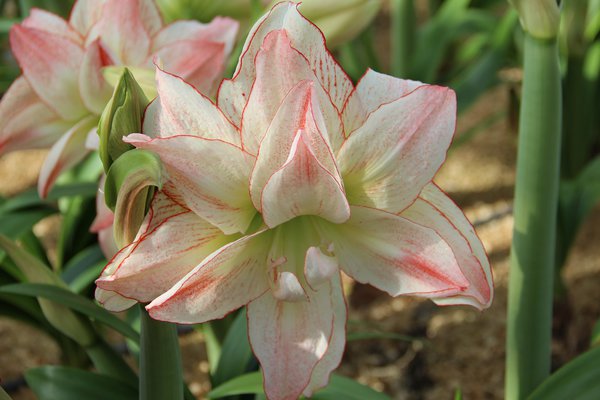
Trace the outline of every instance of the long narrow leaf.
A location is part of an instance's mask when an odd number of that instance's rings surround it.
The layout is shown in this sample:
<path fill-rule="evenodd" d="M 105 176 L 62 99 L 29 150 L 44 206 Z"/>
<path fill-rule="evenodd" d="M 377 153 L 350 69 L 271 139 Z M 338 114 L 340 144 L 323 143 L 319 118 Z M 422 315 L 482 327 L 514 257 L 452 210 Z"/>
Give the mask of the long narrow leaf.
<path fill-rule="evenodd" d="M 558 370 L 540 385 L 528 398 L 528 400 L 561 400 L 566 399 L 589 400 L 596 400 L 600 391 L 600 348 L 594 348 L 579 356 Z"/>
<path fill-rule="evenodd" d="M 35 368 L 26 372 L 25 377 L 28 385 L 41 400 L 132 400 L 137 399 L 137 391 L 131 386 L 117 379 L 104 375 L 94 373 L 73 368 L 54 366 L 43 366 L 45 367 Z"/>
<path fill-rule="evenodd" d="M 0 293 L 5 293 L 18 294 L 28 296 L 41 297 L 62 305 L 85 315 L 90 318 L 103 323 L 109 326 L 125 336 L 135 341 L 139 341 L 139 334 L 123 321 L 86 298 L 71 292 L 65 289 L 50 285 L 42 284 L 20 283 L 22 284 L 13 284 L 0 287 Z"/>

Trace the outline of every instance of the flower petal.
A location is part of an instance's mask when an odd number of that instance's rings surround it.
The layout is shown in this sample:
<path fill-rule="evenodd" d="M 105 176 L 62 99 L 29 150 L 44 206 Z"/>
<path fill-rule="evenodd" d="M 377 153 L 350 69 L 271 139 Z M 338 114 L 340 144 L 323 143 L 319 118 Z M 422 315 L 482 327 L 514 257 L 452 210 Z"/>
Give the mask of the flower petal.
<path fill-rule="evenodd" d="M 209 95 L 216 93 L 217 80 L 222 76 L 225 67 L 224 44 L 205 40 L 181 40 L 168 46 L 164 47 L 155 54 L 163 63 L 162 67 L 166 70 L 180 77 L 191 84 L 202 93 Z"/>
<path fill-rule="evenodd" d="M 489 307 L 493 296 L 493 280 L 490 266 L 484 248 L 473 227 L 459 208 L 434 184 L 429 184 L 423 190 L 416 202 L 400 215 L 416 223 L 433 229 L 450 245 L 463 273 L 470 284 L 467 290 L 459 294 L 445 298 L 433 299 L 438 304 L 448 305 L 457 304 L 466 304 L 482 309 Z"/>
<path fill-rule="evenodd" d="M 248 334 L 253 351 L 260 363 L 263 371 L 265 393 L 270 400 L 290 400 L 297 399 L 309 384 L 315 368 L 324 357 L 328 349 L 334 323 L 334 313 L 331 295 L 331 286 L 321 285 L 318 291 L 310 292 L 308 301 L 295 302 L 279 301 L 269 291 L 250 303 L 247 308 Z"/>
<path fill-rule="evenodd" d="M 153 0 L 107 0 L 104 4 L 101 18 L 98 22 L 95 35 L 101 38 L 103 44 L 113 60 L 119 64 L 141 66 L 148 61 L 148 57 L 150 53 L 152 36 L 159 31 L 163 25 Z"/>
<path fill-rule="evenodd" d="M 82 99 L 86 107 L 94 113 L 98 115 L 102 113 L 112 94 L 113 89 L 106 81 L 102 73 L 102 68 L 106 66 L 106 59 L 103 48 L 100 45 L 100 41 L 93 41 L 85 50 L 79 76 L 79 88 Z"/>
<path fill-rule="evenodd" d="M 353 87 L 351 80 L 337 63 L 325 46 L 325 39 L 317 27 L 302 16 L 298 11 L 298 5 L 290 2 L 281 2 L 273 7 L 271 11 L 255 23 L 249 34 L 243 49 L 237 68 L 231 81 L 224 81 L 219 91 L 218 98 L 218 104 L 236 124 L 240 123 L 244 106 L 243 96 L 248 95 L 256 75 L 255 58 L 268 34 L 276 30 L 285 30 L 292 46 L 307 59 L 310 68 L 322 86 L 329 95 L 333 104 L 340 111 Z"/>
<path fill-rule="evenodd" d="M 95 291 L 95 297 L 98 302 L 106 309 L 112 312 L 120 312 L 124 311 L 128 309 L 137 303 L 137 301 L 132 299 L 127 298 L 118 294 L 118 293 L 101 289 L 97 287 Z"/>
<path fill-rule="evenodd" d="M 168 25 L 159 31 L 153 39 L 153 43 L 152 52 L 155 53 L 163 48 L 184 40 L 200 40 L 209 42 L 222 43 L 224 46 L 224 52 L 226 56 L 232 51 L 238 30 L 239 24 L 236 20 L 224 17 L 216 17 L 210 23 L 205 24 L 195 21 L 179 20 Z"/>
<path fill-rule="evenodd" d="M 322 283 L 329 281 L 339 271 L 337 259 L 333 256 L 322 253 L 324 252 L 318 247 L 313 246 L 307 250 L 305 260 L 305 269 L 304 271 L 307 282 L 312 289 Z"/>
<path fill-rule="evenodd" d="M 143 129 L 145 134 L 155 137 L 164 137 L 183 134 L 191 134 L 210 139 L 218 139 L 239 146 L 241 142 L 239 134 L 236 129 L 223 114 L 210 100 L 180 78 L 156 68 L 156 78 L 159 96 L 148 107 L 145 114 Z"/>
<path fill-rule="evenodd" d="M 213 253 L 168 291 L 148 305 L 147 309 L 152 317 L 159 320 L 181 323 L 201 323 L 211 320 L 220 318 L 260 296 L 269 288 L 267 277 L 267 256 L 271 242 L 271 231 L 259 231 L 228 244 Z"/>
<path fill-rule="evenodd" d="M 65 37 L 37 29 L 30 28 L 15 24 L 10 31 L 10 42 L 12 51 L 17 59 L 25 77 L 33 89 L 45 103 L 49 107 L 56 111 L 65 120 L 79 120 L 88 113 L 83 104 L 79 92 L 79 70 L 83 57 L 83 50 L 80 45 Z"/>
<path fill-rule="evenodd" d="M 340 273 L 332 274 L 329 284 L 331 288 L 331 297 L 333 309 L 333 326 L 332 333 L 326 353 L 316 365 L 312 372 L 310 382 L 304 390 L 303 395 L 310 398 L 315 390 L 327 386 L 331 372 L 335 370 L 341 362 L 345 346 L 346 340 L 347 306 L 345 300 L 341 282 Z"/>
<path fill-rule="evenodd" d="M 370 284 L 394 296 L 408 294 L 418 296 L 435 298 L 452 296 L 464 292 L 469 284 L 462 272 L 449 245 L 432 229 L 419 225 L 403 217 L 370 208 L 352 206 L 350 220 L 344 225 L 323 225 L 324 235 L 333 241 L 336 255 L 343 270 L 357 281 Z"/>
<path fill-rule="evenodd" d="M 241 130 L 244 148 L 252 154 L 256 154 L 259 144 L 266 133 L 283 100 L 298 83 L 305 80 L 315 83 L 312 86 L 314 107 L 320 109 L 321 118 L 325 128 L 321 130 L 335 151 L 339 148 L 344 138 L 340 114 L 333 105 L 330 98 L 315 75 L 304 55 L 291 47 L 291 43 L 286 30 L 278 30 L 268 34 L 256 58 L 256 79 L 252 88 L 247 105 L 243 112 Z"/>
<path fill-rule="evenodd" d="M 450 89 L 436 86 L 422 86 L 397 100 L 383 105 L 369 115 L 363 125 L 352 133 L 338 153 L 337 158 L 349 201 L 352 205 L 362 205 L 380 209 L 393 213 L 398 213 L 410 205 L 417 197 L 424 186 L 429 183 L 443 162 L 454 132 L 456 119 L 456 100 L 454 92 Z"/>
<path fill-rule="evenodd" d="M 69 25 L 67 21 L 56 15 L 47 11 L 36 8 L 30 10 L 30 14 L 21 24 L 23 27 L 35 29 L 48 32 L 68 39 L 80 45 L 83 45 L 83 39 L 81 35 Z"/>
<path fill-rule="evenodd" d="M 392 102 L 408 94 L 424 84 L 422 82 L 400 79 L 368 69 L 366 73 L 360 79 L 351 95 L 349 96 L 342 112 L 345 130 L 347 135 L 362 125 L 369 115 L 371 113 L 376 110 L 382 105 Z"/>
<path fill-rule="evenodd" d="M 38 97 L 24 77 L 19 77 L 11 85 L 0 101 L 0 154 L 17 150 L 49 147 L 71 128 L 73 122 L 64 121 Z"/>
<path fill-rule="evenodd" d="M 304 131 L 299 131 L 293 143 L 288 161 L 276 172 L 269 179 L 262 192 L 261 203 L 262 215 L 265 223 L 272 228 L 301 215 L 315 215 L 335 223 L 345 222 L 350 216 L 350 208 L 346 199 L 343 188 L 336 176 L 331 174 L 319 161 L 310 145 L 310 139 Z"/>
<path fill-rule="evenodd" d="M 100 19 L 105 1 L 106 0 L 76 0 L 71 12 L 69 20 L 69 24 L 75 28 L 82 36 L 87 36 L 94 24 Z"/>
<path fill-rule="evenodd" d="M 182 278 L 208 255 L 232 239 L 225 236 L 216 228 L 173 200 L 164 192 L 158 192 L 152 202 L 150 210 L 134 242 L 123 249 L 112 259 L 105 269 L 109 273 L 103 273 L 102 277 L 96 281 L 98 287 L 143 302 L 151 301 L 164 292 Z"/>
<path fill-rule="evenodd" d="M 53 184 L 61 173 L 75 165 L 85 157 L 88 152 L 85 145 L 89 132 L 95 128 L 97 124 L 97 117 L 90 116 L 83 119 L 77 123 L 53 145 L 43 163 L 38 181 L 38 191 L 41 198 L 46 197 Z"/>
<path fill-rule="evenodd" d="M 166 167 L 170 178 L 174 183 L 185 200 L 186 205 L 203 218 L 215 225 L 227 234 L 246 231 L 256 212 L 251 202 L 247 187 L 250 168 L 253 159 L 239 148 L 222 141 L 183 135 L 152 139 L 139 133 L 126 136 L 125 141 L 139 148 L 150 150 L 158 154 Z"/>
<path fill-rule="evenodd" d="M 250 185 L 251 196 L 256 208 L 261 210 L 261 199 L 262 191 L 270 177 L 284 165 L 289 159 L 293 144 L 299 131 L 304 131 L 320 163 L 334 176 L 338 175 L 336 163 L 326 136 L 323 118 L 316 99 L 313 82 L 309 80 L 304 80 L 294 85 L 282 101 L 267 130 L 258 150 L 258 156 L 252 174 Z M 341 186 L 341 177 L 338 182 Z"/>

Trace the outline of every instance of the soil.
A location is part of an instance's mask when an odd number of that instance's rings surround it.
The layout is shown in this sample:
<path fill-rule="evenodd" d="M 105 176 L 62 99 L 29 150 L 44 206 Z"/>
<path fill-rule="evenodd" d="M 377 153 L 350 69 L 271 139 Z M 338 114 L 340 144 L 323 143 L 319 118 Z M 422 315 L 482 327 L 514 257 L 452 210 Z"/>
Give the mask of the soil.
<path fill-rule="evenodd" d="M 507 117 L 493 124 L 459 147 L 450 151 L 447 161 L 435 180 L 463 208 L 470 220 L 476 223 L 478 232 L 488 252 L 493 268 L 496 291 L 493 305 L 483 313 L 467 307 L 437 307 L 428 301 L 405 298 L 392 298 L 367 286 L 349 286 L 349 333 L 378 331 L 407 335 L 419 339 L 410 341 L 383 339 L 356 340 L 348 343 L 343 361 L 337 372 L 351 377 L 386 393 L 395 399 L 420 400 L 452 399 L 456 389 L 461 389 L 464 399 L 503 399 L 504 355 L 507 293 L 508 261 L 512 227 L 511 204 L 515 175 L 516 135 Z M 553 344 L 554 367 L 558 367 L 586 348 L 593 325 L 600 316 L 600 247 L 600 208 L 597 208 L 582 228 L 564 270 L 564 277 L 568 291 L 566 307 L 562 306 L 558 326 L 562 327 Z M 0 378 L 5 382 L 17 379 L 31 366 L 59 363 L 59 350 L 52 340 L 34 329 L 11 320 L 0 318 Z M 9 196 L 34 184 L 44 152 L 31 151 L 12 154 L 0 159 L 0 194 Z M 200 398 L 211 389 L 207 378 L 208 366 L 203 338 L 200 333 L 194 332 L 181 337 L 185 377 L 194 393 Z M 509 109 L 507 87 L 498 87 L 484 96 L 459 119 L 457 137 L 499 110 Z M 41 222 L 35 232 L 51 240 L 55 220 Z M 35 398 L 25 387 L 11 394 L 15 400 L 22 400 Z"/>

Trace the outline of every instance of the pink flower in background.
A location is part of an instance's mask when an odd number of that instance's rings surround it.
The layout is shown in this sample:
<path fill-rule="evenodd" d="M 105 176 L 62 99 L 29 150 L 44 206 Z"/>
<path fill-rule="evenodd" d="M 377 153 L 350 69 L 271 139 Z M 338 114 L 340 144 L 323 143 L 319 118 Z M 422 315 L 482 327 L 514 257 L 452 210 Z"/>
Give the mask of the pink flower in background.
<path fill-rule="evenodd" d="M 11 47 L 23 73 L 11 86 L 0 103 L 0 154 L 20 149 L 52 147 L 43 165 L 38 185 L 40 195 L 45 196 L 60 173 L 78 162 L 87 154 L 85 146 L 89 134 L 94 132 L 100 115 L 112 92 L 112 88 L 103 76 L 103 68 L 112 65 L 133 67 L 140 74 L 146 69 L 151 72 L 155 57 L 165 69 L 183 77 L 202 92 L 209 93 L 214 89 L 223 72 L 226 60 L 232 48 L 237 31 L 237 23 L 230 19 L 218 18 L 206 25 L 191 21 L 180 21 L 164 26 L 154 2 L 150 0 L 78 0 L 68 21 L 42 10 L 34 9 L 29 17 L 11 29 L 10 36 Z"/>
<path fill-rule="evenodd" d="M 222 317 L 240 307 L 247 305 L 249 337 L 253 350 L 262 367 L 266 394 L 270 400 L 295 399 L 324 386 L 341 359 L 345 343 L 346 308 L 340 277 L 342 271 L 358 281 L 368 283 L 392 295 L 410 295 L 429 298 L 439 304 L 467 304 L 482 309 L 488 307 L 493 296 L 492 276 L 483 246 L 462 211 L 431 181 L 444 160 L 455 129 L 456 105 L 454 92 L 447 88 L 402 80 L 369 70 L 355 87 L 327 50 L 321 32 L 299 14 L 296 3 L 281 3 L 255 25 L 249 36 L 233 79 L 221 83 L 217 106 L 183 80 L 159 69 L 156 74 L 158 95 L 146 111 L 142 134 L 131 134 L 124 139 L 138 148 L 155 151 L 164 163 L 169 180 L 157 195 L 135 241 L 117 254 L 97 281 L 98 287 L 141 302 L 150 302 L 147 309 L 155 319 L 183 323 L 200 323 Z M 120 309 L 128 304 L 106 301 L 107 308 Z"/>

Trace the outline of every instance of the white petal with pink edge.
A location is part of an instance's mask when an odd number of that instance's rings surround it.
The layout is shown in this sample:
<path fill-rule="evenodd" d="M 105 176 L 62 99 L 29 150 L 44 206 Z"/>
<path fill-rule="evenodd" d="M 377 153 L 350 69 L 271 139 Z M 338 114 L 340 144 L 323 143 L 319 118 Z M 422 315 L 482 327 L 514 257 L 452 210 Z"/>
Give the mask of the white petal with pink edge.
<path fill-rule="evenodd" d="M 349 202 L 354 205 L 362 205 L 380 209 L 393 213 L 398 213 L 410 205 L 417 197 L 424 186 L 430 182 L 445 159 L 446 153 L 454 133 L 456 120 L 456 100 L 454 92 L 450 89 L 436 86 L 422 86 L 395 101 L 383 105 L 369 115 L 363 125 L 352 133 L 340 150 L 337 156 L 338 163 L 344 182 Z"/>
<path fill-rule="evenodd" d="M 355 89 L 349 97 L 344 107 L 342 114 L 346 134 L 349 135 L 365 121 L 369 114 L 376 110 L 382 105 L 396 100 L 408 94 L 424 84 L 417 81 L 406 80 L 387 75 L 368 69 L 358 82 Z"/>
<path fill-rule="evenodd" d="M 113 312 L 120 312 L 124 311 L 128 309 L 137 303 L 137 301 L 132 299 L 127 298 L 118 294 L 118 293 L 101 289 L 97 287 L 95 291 L 95 297 L 98 302 L 107 310 Z"/>
<path fill-rule="evenodd" d="M 246 236 L 224 246 L 210 255 L 200 264 L 168 291 L 156 299 L 146 307 L 153 319 L 189 324 L 194 323 L 201 323 L 211 320 L 220 318 L 259 297 L 269 289 L 269 285 L 267 277 L 267 257 L 271 242 L 271 231 L 260 231 L 254 234 Z"/>
<path fill-rule="evenodd" d="M 325 237 L 333 241 L 335 250 L 341 269 L 357 281 L 370 284 L 394 296 L 403 295 L 411 295 L 434 298 L 453 296 L 464 292 L 470 284 L 463 274 L 451 248 L 438 233 L 427 227 L 419 225 L 405 218 L 376 209 L 352 206 L 350 220 L 342 225 L 336 225 L 321 223 Z"/>
<path fill-rule="evenodd" d="M 434 298 L 435 303 L 442 305 L 465 304 L 481 309 L 487 308 L 491 303 L 493 295 L 493 280 L 490 266 L 484 248 L 473 227 L 462 212 L 452 201 L 449 197 L 433 184 L 429 184 L 424 188 L 416 202 L 400 214 L 402 216 L 424 226 L 432 228 L 449 244 L 455 255 L 463 274 L 469 282 L 469 286 L 463 293 L 445 298 Z"/>
<path fill-rule="evenodd" d="M 199 39 L 194 40 L 181 40 L 164 47 L 154 54 L 163 62 L 162 67 L 171 73 L 180 77 L 193 86 L 202 93 L 209 95 L 213 95 L 216 91 L 218 80 L 222 76 L 226 61 L 225 59 L 224 44 L 216 42 Z"/>
<path fill-rule="evenodd" d="M 27 28 L 31 28 L 48 32 L 68 39 L 80 45 L 83 45 L 83 39 L 82 35 L 70 26 L 68 22 L 56 15 L 42 9 L 32 8 L 29 16 L 23 21 L 21 25 Z"/>
<path fill-rule="evenodd" d="M 183 135 L 152 139 L 142 134 L 131 134 L 123 140 L 137 147 L 155 152 L 166 166 L 169 177 L 183 197 L 187 206 L 199 215 L 219 228 L 227 234 L 245 232 L 256 213 L 248 192 L 248 180 L 253 158 L 234 145 L 221 141 Z"/>
<path fill-rule="evenodd" d="M 93 116 L 89 116 L 78 122 L 53 145 L 45 159 L 41 169 L 38 181 L 38 190 L 40 197 L 45 198 L 49 191 L 60 174 L 73 166 L 83 159 L 89 153 L 85 148 L 85 144 L 90 131 L 95 129 L 98 121 L 97 117 Z"/>
<path fill-rule="evenodd" d="M 93 41 L 85 50 L 79 76 L 79 86 L 81 97 L 84 103 L 89 110 L 98 115 L 102 113 L 112 94 L 113 89 L 106 81 L 102 73 L 102 69 L 105 65 L 103 54 L 103 50 L 100 45 L 99 41 Z"/>
<path fill-rule="evenodd" d="M 315 291 L 309 291 L 308 301 L 293 302 L 279 301 L 269 291 L 250 303 L 247 310 L 248 326 L 248 333 L 252 349 L 263 369 L 265 393 L 270 400 L 293 400 L 298 398 L 311 382 L 313 371 L 327 353 L 334 325 L 334 311 L 331 285 L 323 284 Z"/>
<path fill-rule="evenodd" d="M 21 76 L 14 81 L 0 101 L 0 154 L 17 150 L 48 147 L 55 143 L 59 138 L 73 126 L 73 122 L 63 120 L 39 98 L 25 78 Z"/>
<path fill-rule="evenodd" d="M 338 176 L 337 167 L 326 134 L 326 130 L 316 97 L 314 88 L 315 84 L 309 80 L 303 80 L 291 88 L 276 111 L 260 145 L 250 184 L 250 189 L 252 200 L 256 208 L 261 210 L 261 202 L 262 190 L 271 176 L 290 160 L 293 144 L 299 132 L 303 131 L 310 147 L 315 153 L 320 163 L 334 176 Z M 338 177 L 339 185 L 342 185 L 341 178 Z"/>
<path fill-rule="evenodd" d="M 112 259 L 106 268 L 109 272 L 96 281 L 97 286 L 105 290 L 113 291 L 141 302 L 150 302 L 175 284 L 204 259 L 207 255 L 234 239 L 225 237 L 222 232 L 173 200 L 163 192 L 158 192 L 153 200 L 148 214 L 134 242 L 123 249 Z"/>
<path fill-rule="evenodd" d="M 241 142 L 238 131 L 225 116 L 211 101 L 182 79 L 156 68 L 156 79 L 159 95 L 147 108 L 144 118 L 143 130 L 145 134 L 155 137 L 164 137 L 185 134 L 195 135 L 211 139 L 219 139 L 239 146 Z"/>
<path fill-rule="evenodd" d="M 164 47 L 172 45 L 180 41 L 193 40 L 203 40 L 209 42 L 222 43 L 224 46 L 224 52 L 227 56 L 231 51 L 235 43 L 235 39 L 238 31 L 239 23 L 231 18 L 215 17 L 210 23 L 205 24 L 195 21 L 182 20 L 173 22 L 162 29 L 154 36 L 153 41 L 152 53 L 155 53 Z"/>
<path fill-rule="evenodd" d="M 316 26 L 304 18 L 299 12 L 297 3 L 287 2 L 282 2 L 274 6 L 272 10 L 257 22 L 250 31 L 232 81 L 222 85 L 219 95 L 219 104 L 223 99 L 234 98 L 241 93 L 248 94 L 253 83 L 256 72 L 254 62 L 266 36 L 272 31 L 284 29 L 290 39 L 292 46 L 305 56 L 317 79 L 322 85 L 330 96 L 333 103 L 340 112 L 353 87 L 352 82 L 325 47 L 325 39 Z M 238 102 L 237 107 L 230 107 L 227 111 L 236 124 L 241 118 L 241 109 Z"/>
<path fill-rule="evenodd" d="M 17 59 L 25 77 L 33 89 L 46 104 L 60 115 L 63 119 L 77 121 L 90 112 L 83 105 L 79 90 L 79 71 L 83 58 L 83 50 L 80 45 L 67 38 L 41 30 L 29 28 L 19 25 L 14 25 L 10 31 L 10 42 L 13 53 Z"/>
<path fill-rule="evenodd" d="M 70 15 L 69 22 L 82 36 L 87 36 L 94 24 L 100 19 L 104 4 L 106 0 L 76 0 Z"/>
<path fill-rule="evenodd" d="M 350 208 L 346 199 L 344 191 L 339 181 L 339 176 L 333 175 L 317 158 L 310 144 L 311 138 L 303 131 L 298 131 L 290 150 L 289 160 L 269 178 L 262 191 L 261 203 L 262 215 L 265 223 L 272 228 L 301 215 L 311 215 L 318 216 L 335 223 L 341 223 L 347 221 L 350 216 Z"/>
<path fill-rule="evenodd" d="M 332 103 L 329 95 L 322 86 L 321 82 L 317 79 L 306 58 L 291 46 L 290 38 L 285 30 L 279 30 L 268 33 L 255 60 L 256 72 L 256 78 L 252 87 L 247 104 L 243 112 L 241 127 L 241 131 L 244 148 L 252 154 L 256 154 L 261 141 L 284 99 L 299 82 L 306 80 L 314 83 L 312 87 L 314 107 L 320 109 L 320 118 L 325 127 L 321 133 L 327 136 L 334 150 L 340 146 L 344 138 L 343 129 L 339 112 Z"/>
<path fill-rule="evenodd" d="M 346 341 L 347 306 L 345 300 L 339 272 L 332 275 L 327 284 L 331 287 L 331 297 L 333 309 L 333 327 L 327 350 L 323 357 L 318 362 L 312 372 L 312 375 L 309 383 L 303 391 L 303 395 L 307 397 L 311 397 L 315 390 L 327 386 L 330 375 L 339 365 L 342 359 Z"/>
<path fill-rule="evenodd" d="M 141 66 L 147 61 L 151 48 L 151 38 L 163 25 L 155 5 L 152 0 L 107 0 L 104 4 L 101 17 L 94 28 L 93 36 L 88 38 L 88 40 L 100 37 L 103 44 L 113 60 L 119 64 Z"/>

